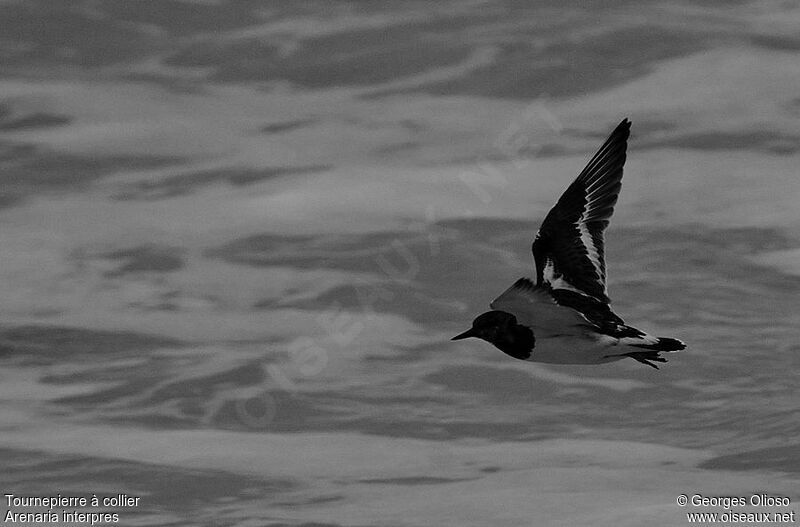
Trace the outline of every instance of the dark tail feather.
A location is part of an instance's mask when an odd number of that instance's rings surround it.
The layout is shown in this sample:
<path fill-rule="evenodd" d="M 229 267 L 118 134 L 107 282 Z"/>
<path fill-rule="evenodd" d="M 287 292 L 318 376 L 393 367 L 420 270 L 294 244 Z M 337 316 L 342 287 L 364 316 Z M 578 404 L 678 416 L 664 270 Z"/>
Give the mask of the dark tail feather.
<path fill-rule="evenodd" d="M 659 370 L 659 368 L 652 362 L 664 363 L 668 361 L 659 355 L 660 352 L 666 352 L 679 351 L 685 349 L 686 345 L 681 341 L 677 339 L 666 337 L 661 337 L 656 339 L 655 343 L 649 344 L 632 344 L 626 343 L 627 346 L 640 348 L 648 351 L 639 351 L 605 356 L 608 357 L 623 356 L 632 358 L 637 361 Z"/>
<path fill-rule="evenodd" d="M 681 341 L 677 339 L 665 337 L 658 338 L 656 343 L 652 344 L 632 344 L 631 346 L 649 350 L 669 352 L 674 351 L 679 351 L 685 349 L 686 345 Z"/>

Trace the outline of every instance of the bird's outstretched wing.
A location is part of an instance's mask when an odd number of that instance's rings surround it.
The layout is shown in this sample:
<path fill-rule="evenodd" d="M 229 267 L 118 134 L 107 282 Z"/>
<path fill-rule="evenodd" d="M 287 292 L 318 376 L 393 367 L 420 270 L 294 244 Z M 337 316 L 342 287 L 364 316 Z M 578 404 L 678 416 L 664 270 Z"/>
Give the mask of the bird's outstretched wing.
<path fill-rule="evenodd" d="M 554 289 L 566 289 L 579 292 L 605 303 L 609 301 L 606 288 L 606 271 L 604 257 L 604 240 L 603 233 L 608 224 L 620 191 L 630 127 L 630 122 L 625 118 L 615 129 L 576 179 L 567 189 L 547 215 L 535 237 L 532 248 L 536 269 L 536 282 L 540 285 L 548 284 Z"/>

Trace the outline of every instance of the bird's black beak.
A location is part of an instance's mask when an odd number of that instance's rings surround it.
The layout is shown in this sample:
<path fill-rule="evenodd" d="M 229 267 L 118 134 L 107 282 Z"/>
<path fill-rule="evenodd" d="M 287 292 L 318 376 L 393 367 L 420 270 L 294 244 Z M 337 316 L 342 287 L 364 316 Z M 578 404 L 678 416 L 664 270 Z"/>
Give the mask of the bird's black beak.
<path fill-rule="evenodd" d="M 474 329 L 475 328 L 470 328 L 470 329 L 458 335 L 454 336 L 451 340 L 456 341 L 454 340 L 459 340 L 475 336 Z"/>

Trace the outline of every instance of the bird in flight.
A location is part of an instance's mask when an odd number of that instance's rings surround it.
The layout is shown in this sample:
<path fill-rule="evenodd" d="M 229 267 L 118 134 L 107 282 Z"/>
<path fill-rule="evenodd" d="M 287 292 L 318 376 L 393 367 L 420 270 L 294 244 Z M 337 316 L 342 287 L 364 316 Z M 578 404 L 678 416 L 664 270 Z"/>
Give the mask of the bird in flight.
<path fill-rule="evenodd" d="M 616 128 L 546 216 L 532 244 L 536 275 L 535 281 L 522 277 L 489 305 L 492 310 L 477 316 L 470 329 L 456 336 L 452 340 L 474 337 L 487 341 L 508 355 L 521 360 L 559 364 L 599 364 L 629 358 L 658 369 L 654 362 L 668 362 L 659 353 L 683 350 L 686 344 L 674 338 L 652 336 L 625 323 L 611 308 L 606 286 L 606 268 L 604 258 L 604 231 L 613 212 L 620 190 L 631 123 L 625 118 Z"/>

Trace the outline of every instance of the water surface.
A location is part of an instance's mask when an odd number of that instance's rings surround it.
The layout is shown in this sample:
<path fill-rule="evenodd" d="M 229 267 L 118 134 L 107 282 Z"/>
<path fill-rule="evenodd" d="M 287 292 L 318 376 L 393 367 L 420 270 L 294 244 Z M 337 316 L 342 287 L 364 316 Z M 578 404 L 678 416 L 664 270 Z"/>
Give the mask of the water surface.
<path fill-rule="evenodd" d="M 141 495 L 141 506 L 114 510 L 126 525 L 353 526 L 686 525 L 686 512 L 724 512 L 718 508 L 678 507 L 677 495 L 740 496 L 762 493 L 791 497 L 792 506 L 736 512 L 797 510 L 800 421 L 796 372 L 800 365 L 798 164 L 800 131 L 800 9 L 776 2 L 607 2 L 591 12 L 578 2 L 177 1 L 3 2 L 0 90 L 0 263 L 0 447 L 4 459 L 0 490 L 17 495 Z M 533 272 L 529 243 L 546 211 L 623 116 L 634 121 L 624 186 L 607 239 L 608 286 L 617 312 L 630 324 L 683 340 L 690 346 L 657 371 L 631 361 L 596 367 L 537 365 L 514 361 L 481 341 L 449 342 L 511 282 Z"/>

